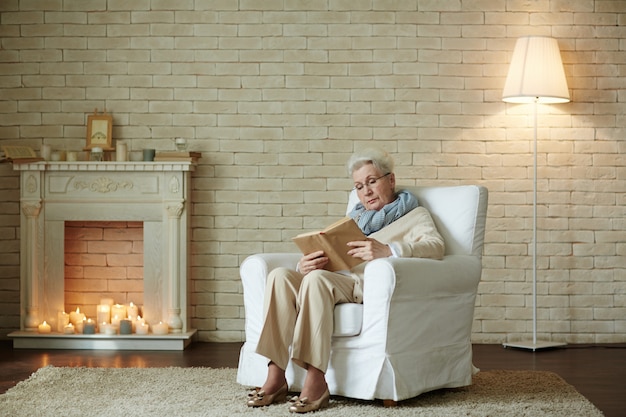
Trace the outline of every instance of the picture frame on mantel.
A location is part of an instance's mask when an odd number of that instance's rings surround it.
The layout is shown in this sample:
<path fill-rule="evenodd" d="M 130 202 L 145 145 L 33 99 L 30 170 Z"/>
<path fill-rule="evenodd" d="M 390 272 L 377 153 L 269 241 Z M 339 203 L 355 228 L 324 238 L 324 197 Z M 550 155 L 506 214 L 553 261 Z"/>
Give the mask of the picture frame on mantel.
<path fill-rule="evenodd" d="M 112 115 L 104 113 L 98 115 L 97 110 L 92 114 L 88 115 L 87 122 L 87 132 L 86 141 L 87 139 L 85 150 L 90 150 L 95 147 L 101 148 L 106 151 L 113 150 L 112 143 Z"/>

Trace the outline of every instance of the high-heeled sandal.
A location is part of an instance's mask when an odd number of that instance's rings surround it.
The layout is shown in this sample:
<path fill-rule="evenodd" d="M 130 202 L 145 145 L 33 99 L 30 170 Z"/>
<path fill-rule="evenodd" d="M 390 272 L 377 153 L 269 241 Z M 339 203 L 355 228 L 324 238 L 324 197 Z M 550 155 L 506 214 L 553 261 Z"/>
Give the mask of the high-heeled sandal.
<path fill-rule="evenodd" d="M 330 394 L 328 388 L 326 390 L 318 400 L 310 402 L 307 397 L 300 398 L 298 397 L 293 397 L 292 399 L 293 405 L 290 406 L 289 411 L 293 413 L 306 413 L 310 412 L 317 411 L 328 406 L 329 404 Z"/>
<path fill-rule="evenodd" d="M 288 388 L 286 382 L 279 390 L 272 394 L 266 394 L 264 390 L 257 388 L 251 391 L 248 395 L 247 405 L 250 407 L 258 407 L 267 406 L 274 403 L 280 402 L 284 402 L 286 399 Z"/>

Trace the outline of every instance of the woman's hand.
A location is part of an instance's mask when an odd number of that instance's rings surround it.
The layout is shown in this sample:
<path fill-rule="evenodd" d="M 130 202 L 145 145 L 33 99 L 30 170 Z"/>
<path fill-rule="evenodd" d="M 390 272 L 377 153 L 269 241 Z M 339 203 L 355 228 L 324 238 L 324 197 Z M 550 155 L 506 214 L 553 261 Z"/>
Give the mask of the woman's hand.
<path fill-rule="evenodd" d="M 326 258 L 323 251 L 316 251 L 302 257 L 298 263 L 298 271 L 304 275 L 314 270 L 319 269 L 323 269 L 329 260 L 327 256 Z"/>
<path fill-rule="evenodd" d="M 362 241 L 357 241 L 349 242 L 347 245 L 353 248 L 348 251 L 348 254 L 354 257 L 360 258 L 365 261 L 369 261 L 374 259 L 388 257 L 392 255 L 391 250 L 388 245 L 382 243 L 374 239 L 369 239 Z"/>

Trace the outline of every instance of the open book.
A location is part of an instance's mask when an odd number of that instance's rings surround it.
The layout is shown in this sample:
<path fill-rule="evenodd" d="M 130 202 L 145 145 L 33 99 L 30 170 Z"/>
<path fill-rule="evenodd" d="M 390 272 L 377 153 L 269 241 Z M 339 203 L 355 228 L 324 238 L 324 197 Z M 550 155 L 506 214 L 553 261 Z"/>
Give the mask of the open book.
<path fill-rule="evenodd" d="M 359 258 L 354 258 L 346 253 L 352 248 L 347 246 L 347 242 L 366 240 L 366 236 L 362 232 L 354 220 L 349 217 L 345 217 L 327 227 L 323 230 L 301 234 L 293 238 L 294 243 L 298 246 L 304 255 L 320 250 L 322 250 L 329 259 L 325 269 L 331 271 L 348 270 L 364 261 Z"/>
<path fill-rule="evenodd" d="M 0 156 L 0 161 L 9 161 L 15 164 L 28 163 L 34 162 L 43 161 L 43 158 L 37 156 L 35 152 L 31 147 L 27 146 L 16 146 L 8 145 L 6 146 L 2 146 L 2 151 L 3 155 Z"/>

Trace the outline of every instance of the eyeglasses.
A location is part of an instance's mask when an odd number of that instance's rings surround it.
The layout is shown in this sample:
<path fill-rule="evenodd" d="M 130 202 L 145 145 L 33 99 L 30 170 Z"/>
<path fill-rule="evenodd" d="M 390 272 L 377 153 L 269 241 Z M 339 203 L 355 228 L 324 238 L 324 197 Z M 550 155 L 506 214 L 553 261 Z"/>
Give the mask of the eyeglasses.
<path fill-rule="evenodd" d="M 370 189 L 371 188 L 375 187 L 379 180 L 391 174 L 390 172 L 376 178 L 371 178 L 367 180 L 366 180 L 365 184 L 361 183 L 357 183 L 354 185 L 354 189 L 358 191 L 362 191 L 367 185 Z"/>

